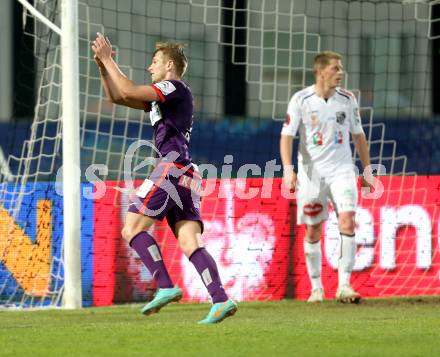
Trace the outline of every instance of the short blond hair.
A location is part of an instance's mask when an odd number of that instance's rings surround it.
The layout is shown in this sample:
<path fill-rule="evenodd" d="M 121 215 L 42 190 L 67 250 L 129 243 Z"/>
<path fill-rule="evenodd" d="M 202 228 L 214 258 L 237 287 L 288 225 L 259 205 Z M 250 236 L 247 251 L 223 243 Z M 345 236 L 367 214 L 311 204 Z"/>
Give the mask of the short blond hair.
<path fill-rule="evenodd" d="M 339 53 L 331 51 L 326 50 L 319 53 L 315 56 L 314 61 L 314 70 L 315 74 L 318 69 L 322 69 L 329 65 L 331 60 L 333 59 L 342 60 L 342 56 Z"/>
<path fill-rule="evenodd" d="M 184 45 L 180 43 L 168 42 L 157 42 L 155 48 L 155 52 L 154 50 L 153 57 L 157 52 L 162 51 L 163 55 L 167 56 L 169 60 L 173 61 L 176 69 L 177 74 L 181 77 L 183 77 L 186 71 L 188 63 L 187 58 L 184 52 Z"/>

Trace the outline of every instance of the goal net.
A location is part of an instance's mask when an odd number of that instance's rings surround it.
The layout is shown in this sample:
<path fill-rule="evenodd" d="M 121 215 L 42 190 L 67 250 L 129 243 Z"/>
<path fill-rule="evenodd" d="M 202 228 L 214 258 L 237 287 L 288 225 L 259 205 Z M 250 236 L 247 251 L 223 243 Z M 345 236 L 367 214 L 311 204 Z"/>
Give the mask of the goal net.
<path fill-rule="evenodd" d="M 128 202 L 124 172 L 124 158 L 131 144 L 153 137 L 147 113 L 110 104 L 106 99 L 89 45 L 99 30 L 109 37 L 116 50 L 115 57 L 125 74 L 139 83 L 149 83 L 146 71 L 157 41 L 183 41 L 190 62 L 186 80 L 194 92 L 195 122 L 191 143 L 193 160 L 199 164 L 212 164 L 219 170 L 204 174 L 216 188 L 202 203 L 206 244 L 218 263 L 225 287 L 237 300 L 278 299 L 288 296 L 304 298 L 309 290 L 302 253 L 303 229 L 293 224 L 295 205 L 282 196 L 279 171 L 267 178 L 264 174 L 265 165 L 272 160 L 279 162 L 278 143 L 281 126 L 290 97 L 298 90 L 313 83 L 313 58 L 321 50 L 330 49 L 342 54 L 346 71 L 345 84 L 357 97 L 373 163 L 385 167 L 380 172 L 384 189 L 381 197 L 374 200 L 361 198 L 357 234 L 358 249 L 353 286 L 367 296 L 422 295 L 437 293 L 435 271 L 440 262 L 432 237 L 437 233 L 437 197 L 430 192 L 435 182 L 423 174 L 435 174 L 432 155 L 424 155 L 420 136 L 412 133 L 419 124 L 425 125 L 425 142 L 432 131 L 431 44 L 436 38 L 432 13 L 438 1 L 423 1 L 187 0 L 89 0 L 78 3 L 80 92 L 81 200 L 81 261 L 83 305 L 99 305 L 149 299 L 156 286 L 136 255 L 119 236 Z M 62 145 L 62 89 L 60 36 L 28 10 L 23 10 L 23 53 L 33 58 L 33 63 L 18 60 L 19 71 L 31 75 L 35 89 L 35 113 L 25 138 L 13 134 L 0 186 L 0 304 L 6 306 L 57 306 L 61 304 L 64 284 L 63 201 L 61 187 Z M 207 295 L 197 275 L 179 251 L 171 232 L 164 224 L 157 224 L 151 232 L 159 242 L 174 281 L 184 287 L 186 300 L 207 300 Z M 334 293 L 338 237 L 335 219 L 332 214 L 322 240 L 325 253 L 323 272 L 328 296 Z M 54 24 L 60 26 L 59 0 L 34 0 L 34 8 Z M 134 152 L 132 168 L 152 155 L 150 146 L 146 145 Z M 247 179 L 241 176 L 239 169 L 243 164 L 256 164 L 262 171 Z M 257 196 L 246 200 L 237 198 L 237 190 L 249 191 L 252 187 L 260 190 Z M 131 172 L 137 185 L 147 175 L 149 167 Z M 270 195 L 265 196 L 263 187 L 274 175 Z"/>

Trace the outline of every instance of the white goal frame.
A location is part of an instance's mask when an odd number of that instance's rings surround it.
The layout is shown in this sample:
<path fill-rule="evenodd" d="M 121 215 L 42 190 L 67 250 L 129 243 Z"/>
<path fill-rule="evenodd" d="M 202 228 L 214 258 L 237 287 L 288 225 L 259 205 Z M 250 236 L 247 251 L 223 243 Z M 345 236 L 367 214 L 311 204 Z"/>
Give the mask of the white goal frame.
<path fill-rule="evenodd" d="M 61 40 L 62 106 L 62 124 L 63 186 L 64 256 L 64 289 L 62 301 L 62 306 L 67 309 L 76 309 L 82 307 L 81 264 L 81 243 L 80 194 L 81 190 L 80 173 L 80 145 L 79 68 L 78 6 L 78 0 L 61 0 L 61 28 L 48 19 L 36 9 L 26 0 L 18 0 L 29 13 L 60 36 Z"/>

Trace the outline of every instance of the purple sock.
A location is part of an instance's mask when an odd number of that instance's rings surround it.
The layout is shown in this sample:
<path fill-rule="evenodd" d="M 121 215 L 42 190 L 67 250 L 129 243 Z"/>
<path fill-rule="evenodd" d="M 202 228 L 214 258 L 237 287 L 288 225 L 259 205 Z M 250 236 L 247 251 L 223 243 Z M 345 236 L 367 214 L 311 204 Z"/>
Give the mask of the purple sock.
<path fill-rule="evenodd" d="M 195 267 L 207 289 L 212 299 L 212 303 L 224 302 L 228 300 L 228 298 L 222 285 L 218 271 L 216 263 L 212 257 L 205 248 L 197 248 L 192 254 L 189 259 Z"/>
<path fill-rule="evenodd" d="M 161 254 L 160 249 L 153 237 L 146 232 L 139 232 L 130 242 L 130 246 L 137 252 L 141 259 L 144 264 L 150 272 L 160 288 L 172 288 L 173 284 L 171 280 L 162 258 Z"/>

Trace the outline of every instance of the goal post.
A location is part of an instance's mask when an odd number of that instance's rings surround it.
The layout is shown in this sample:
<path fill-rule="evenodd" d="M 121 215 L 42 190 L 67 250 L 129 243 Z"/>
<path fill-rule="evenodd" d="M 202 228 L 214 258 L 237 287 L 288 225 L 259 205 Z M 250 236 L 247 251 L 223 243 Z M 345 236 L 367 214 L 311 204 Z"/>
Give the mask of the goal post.
<path fill-rule="evenodd" d="M 63 167 L 63 200 L 64 222 L 64 286 L 63 307 L 70 309 L 82 307 L 81 272 L 81 255 L 80 234 L 81 230 L 80 209 L 80 144 L 79 75 L 79 48 L 78 25 L 78 0 L 62 0 L 61 7 L 61 46 L 62 68 L 62 107 Z"/>
<path fill-rule="evenodd" d="M 38 20 L 60 36 L 61 40 L 62 108 L 62 150 L 63 162 L 62 166 L 63 174 L 63 206 L 64 228 L 64 290 L 62 302 L 63 306 L 68 309 L 80 308 L 82 305 L 80 235 L 80 160 L 79 75 L 78 4 L 77 0 L 61 0 L 61 29 L 54 24 L 36 9 L 27 0 L 17 0 Z"/>

